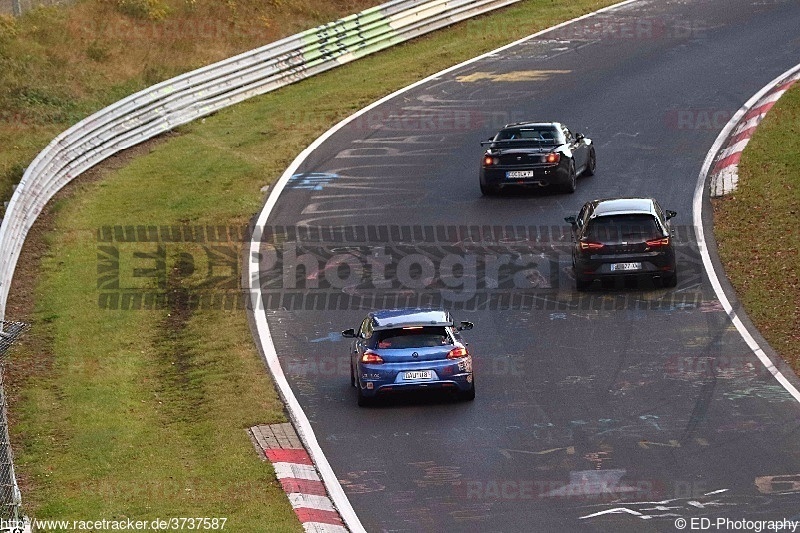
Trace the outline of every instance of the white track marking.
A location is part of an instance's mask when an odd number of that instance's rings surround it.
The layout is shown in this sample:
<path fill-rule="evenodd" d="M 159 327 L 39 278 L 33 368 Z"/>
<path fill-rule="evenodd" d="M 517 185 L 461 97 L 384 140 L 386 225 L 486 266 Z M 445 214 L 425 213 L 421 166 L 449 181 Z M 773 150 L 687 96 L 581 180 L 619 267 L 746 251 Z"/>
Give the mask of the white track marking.
<path fill-rule="evenodd" d="M 316 481 L 320 481 L 320 478 L 314 466 L 294 463 L 277 462 L 272 464 L 278 479 L 300 479 Z"/>
<path fill-rule="evenodd" d="M 300 493 L 289 493 L 288 497 L 293 508 L 306 508 L 327 511 L 335 511 L 330 499 L 326 496 L 312 495 Z"/>
<path fill-rule="evenodd" d="M 698 244 L 703 261 L 704 267 L 714 290 L 725 311 L 731 318 L 732 322 L 749 347 L 775 379 L 800 403 L 800 392 L 776 367 L 745 326 L 735 311 L 722 288 L 706 245 L 702 218 L 703 202 L 705 190 L 705 184 L 716 155 L 737 124 L 756 103 L 783 80 L 800 71 L 800 63 L 773 80 L 752 97 L 731 119 L 722 130 L 709 151 L 700 172 L 694 193 L 693 204 L 693 221 L 698 239 Z"/>
<path fill-rule="evenodd" d="M 297 431 L 319 471 L 328 492 L 348 528 L 354 533 L 366 532 L 319 444 L 307 417 L 290 387 L 279 361 L 262 305 L 262 300 L 259 285 L 259 262 L 260 240 L 267 221 L 291 176 L 295 174 L 301 165 L 319 146 L 349 123 L 378 106 L 421 85 L 454 71 L 565 26 L 643 0 L 626 0 L 536 33 L 492 51 L 444 70 L 399 90 L 373 103 L 341 121 L 323 134 L 297 156 L 276 183 L 256 221 L 249 250 L 248 275 L 252 308 L 259 342 L 266 362 Z"/>

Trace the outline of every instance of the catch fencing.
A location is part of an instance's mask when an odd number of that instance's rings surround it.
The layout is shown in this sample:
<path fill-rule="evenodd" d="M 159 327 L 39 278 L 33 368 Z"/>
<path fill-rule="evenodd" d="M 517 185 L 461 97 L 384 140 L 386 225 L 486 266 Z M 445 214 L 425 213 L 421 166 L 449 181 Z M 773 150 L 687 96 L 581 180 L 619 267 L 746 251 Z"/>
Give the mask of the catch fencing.
<path fill-rule="evenodd" d="M 384 49 L 475 16 L 513 4 L 520 0 L 395 0 L 165 81 L 121 100 L 86 118 L 58 136 L 38 155 L 26 170 L 8 205 L 0 230 L 0 320 L 4 319 L 11 282 L 23 243 L 31 227 L 49 200 L 65 185 L 88 169 L 117 153 L 179 126 L 256 96 L 266 93 Z M 9 469 L 13 484 L 13 501 L 1 500 L 0 505 L 19 505 L 19 492 L 13 479 L 13 467 Z M 7 430 L 4 416 L 0 424 Z"/>
<path fill-rule="evenodd" d="M 0 321 L 0 519 L 3 523 L 20 522 L 19 510 L 21 502 L 21 497 L 14 472 L 14 468 L 9 435 L 7 417 L 7 405 L 4 380 L 6 359 L 7 353 L 11 346 L 24 332 L 28 327 L 26 323 Z"/>

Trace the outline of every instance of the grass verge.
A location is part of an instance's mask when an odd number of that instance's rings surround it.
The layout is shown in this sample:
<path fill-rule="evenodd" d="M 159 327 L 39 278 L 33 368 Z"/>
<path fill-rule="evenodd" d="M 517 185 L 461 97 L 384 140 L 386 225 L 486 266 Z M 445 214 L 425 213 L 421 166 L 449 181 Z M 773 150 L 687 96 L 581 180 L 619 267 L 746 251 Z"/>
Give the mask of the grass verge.
<path fill-rule="evenodd" d="M 297 528 L 268 468 L 256 459 L 243 430 L 250 424 L 280 420 L 280 406 L 252 344 L 244 312 L 195 310 L 179 302 L 197 286 L 202 275 L 185 264 L 207 252 L 199 245 L 168 245 L 164 251 L 165 277 L 148 281 L 179 297 L 164 311 L 105 311 L 98 309 L 98 227 L 110 225 L 244 225 L 260 206 L 263 187 L 276 179 L 300 150 L 339 119 L 390 92 L 448 66 L 544 28 L 614 2 L 585 0 L 566 3 L 549 0 L 530 0 L 498 13 L 468 22 L 231 108 L 138 149 L 138 156 L 102 166 L 97 178 L 79 182 L 70 197 L 52 203 L 52 231 L 43 232 L 42 265 L 30 264 L 13 292 L 15 299 L 35 294 L 34 327 L 12 361 L 14 395 L 12 432 L 27 513 L 40 518 L 82 519 L 112 517 L 225 516 L 234 531 L 277 531 Z M 138 244 L 126 252 L 157 253 L 153 244 Z"/>
<path fill-rule="evenodd" d="M 28 163 L 56 135 L 85 116 L 130 94 L 168 78 L 380 3 L 375 0 L 85 0 L 64 6 L 35 8 L 18 19 L 0 14 L 0 213 Z"/>
<path fill-rule="evenodd" d="M 31 252 L 26 250 L 26 266 L 15 275 L 14 300 L 9 312 L 29 308 L 34 330 L 13 352 L 9 370 L 13 443 L 26 513 L 34 517 L 72 520 L 121 519 L 147 520 L 186 516 L 226 518 L 229 531 L 303 531 L 269 465 L 259 460 L 245 432 L 252 425 L 285 421 L 282 405 L 255 350 L 244 313 L 194 310 L 187 299 L 194 276 L 186 266 L 187 254 L 203 255 L 203 248 L 196 244 L 166 251 L 163 277 L 143 280 L 142 288 L 160 288 L 171 297 L 165 309 L 156 311 L 117 311 L 100 309 L 97 294 L 101 249 L 95 237 L 97 227 L 121 222 L 110 206 L 130 201 L 130 188 L 84 179 L 52 203 L 42 222 L 52 224 L 51 231 L 33 236 L 45 242 L 39 267 L 30 264 Z M 124 219 L 175 221 L 171 204 L 158 207 L 133 201 Z M 123 263 L 135 253 L 153 253 L 158 246 L 132 243 L 120 249 Z M 121 270 L 120 278 L 130 280 L 133 272 Z M 146 268 L 154 265 L 145 259 L 134 266 Z M 246 223 L 246 219 L 230 217 L 230 223 Z M 33 291 L 33 304 L 27 300 L 26 289 Z M 146 146 L 142 153 L 157 146 L 158 142 Z M 102 180 L 108 169 L 94 176 Z M 209 210 L 209 221 L 217 215 Z"/>
<path fill-rule="evenodd" d="M 800 85 L 796 85 L 783 96 L 766 116 L 744 151 L 739 167 L 739 180 L 736 192 L 714 201 L 714 229 L 724 267 L 747 313 L 771 346 L 800 374 L 800 227 L 796 224 L 800 211 Z"/>

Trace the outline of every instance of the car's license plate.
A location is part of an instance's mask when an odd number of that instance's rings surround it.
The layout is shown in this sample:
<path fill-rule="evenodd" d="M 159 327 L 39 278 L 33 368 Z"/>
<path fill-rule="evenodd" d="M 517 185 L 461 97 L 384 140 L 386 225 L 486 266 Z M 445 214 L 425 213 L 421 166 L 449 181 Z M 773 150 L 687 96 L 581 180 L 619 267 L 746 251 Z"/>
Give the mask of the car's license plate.
<path fill-rule="evenodd" d="M 432 379 L 432 371 L 428 370 L 423 371 L 408 371 L 404 373 L 404 380 L 427 380 Z"/>
<path fill-rule="evenodd" d="M 506 171 L 506 178 L 511 179 L 525 178 L 529 178 L 534 177 L 534 171 Z"/>
<path fill-rule="evenodd" d="M 611 264 L 610 271 L 620 271 L 641 270 L 641 263 L 618 263 L 616 264 Z"/>

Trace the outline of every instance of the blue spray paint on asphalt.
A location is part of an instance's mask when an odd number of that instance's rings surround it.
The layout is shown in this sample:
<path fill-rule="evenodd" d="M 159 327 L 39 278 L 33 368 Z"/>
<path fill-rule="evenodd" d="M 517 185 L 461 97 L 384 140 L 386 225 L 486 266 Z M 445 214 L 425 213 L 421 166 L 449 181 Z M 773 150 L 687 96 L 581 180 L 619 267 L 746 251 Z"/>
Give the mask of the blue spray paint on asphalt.
<path fill-rule="evenodd" d="M 327 185 L 339 177 L 339 174 L 320 172 L 305 172 L 293 175 L 289 180 L 286 187 L 288 189 L 321 190 Z"/>

